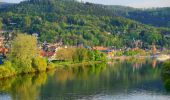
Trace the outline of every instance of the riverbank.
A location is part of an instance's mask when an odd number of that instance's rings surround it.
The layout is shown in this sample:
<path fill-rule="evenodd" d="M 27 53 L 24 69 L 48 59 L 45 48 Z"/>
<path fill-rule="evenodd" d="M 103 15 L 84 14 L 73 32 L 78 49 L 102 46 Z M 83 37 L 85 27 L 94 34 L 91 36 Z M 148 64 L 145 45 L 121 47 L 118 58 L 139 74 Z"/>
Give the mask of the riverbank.
<path fill-rule="evenodd" d="M 24 73 L 25 72 L 21 73 L 16 73 L 18 72 L 8 74 L 3 72 L 6 72 L 2 70 L 0 70 L 0 80 L 3 80 L 4 79 L 13 77 L 19 75 L 31 74 L 36 73 L 34 74 L 39 73 L 46 72 L 52 70 L 56 70 L 58 68 L 73 67 L 80 66 L 84 66 L 88 65 L 97 64 L 102 62 L 104 61 L 94 61 L 80 62 L 75 63 L 73 62 L 56 62 L 54 61 L 53 63 L 49 63 L 47 67 L 46 66 L 46 70 L 33 70 L 35 71 L 31 70 L 30 72 Z"/>
<path fill-rule="evenodd" d="M 153 55 L 143 56 L 137 56 L 139 55 L 133 56 L 116 56 L 110 59 L 113 60 L 128 60 L 134 58 L 139 58 L 137 59 L 142 58 L 153 58 L 159 61 L 165 61 L 169 59 L 170 59 L 170 55 L 164 54 L 158 54 L 160 55 L 151 56 Z"/>

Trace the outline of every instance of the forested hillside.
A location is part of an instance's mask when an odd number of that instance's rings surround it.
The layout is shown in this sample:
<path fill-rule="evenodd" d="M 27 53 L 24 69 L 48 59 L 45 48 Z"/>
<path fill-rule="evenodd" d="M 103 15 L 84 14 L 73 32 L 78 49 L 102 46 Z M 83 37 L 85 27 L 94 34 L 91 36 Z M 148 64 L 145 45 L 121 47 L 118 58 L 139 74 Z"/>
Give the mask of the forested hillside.
<path fill-rule="evenodd" d="M 8 7 L 2 7 L 0 10 L 0 29 L 9 30 L 15 30 L 24 32 L 29 34 L 38 33 L 40 37 L 39 40 L 43 42 L 44 41 L 53 42 L 62 41 L 68 45 L 76 45 L 82 43 L 85 45 L 91 45 L 89 46 L 97 45 L 110 46 L 114 46 L 118 48 L 123 46 L 134 47 L 134 41 L 142 41 L 142 48 L 149 47 L 153 43 L 158 44 L 156 45 L 168 47 L 170 44 L 169 39 L 164 36 L 170 33 L 170 29 L 166 28 L 158 28 L 151 26 L 143 24 L 142 23 L 146 23 L 141 21 L 141 23 L 128 19 L 123 17 L 128 17 L 133 19 L 132 17 L 131 17 L 136 9 L 129 8 L 123 11 L 123 7 L 119 6 L 117 7 L 100 5 L 96 4 L 88 3 L 84 3 L 78 2 L 74 0 L 29 0 L 20 3 L 20 4 L 13 5 Z M 134 15 L 134 19 L 138 19 Z"/>
<path fill-rule="evenodd" d="M 141 22 L 141 23 L 155 26 L 160 27 L 170 27 L 170 7 L 158 8 L 154 8 L 142 9 L 138 9 L 130 7 L 120 6 L 107 6 L 108 9 L 114 11 L 116 11 L 116 14 L 123 17 L 129 18 L 136 21 Z"/>
<path fill-rule="evenodd" d="M 147 24 L 160 27 L 170 27 L 170 6 L 168 9 L 168 7 L 166 8 L 157 8 L 149 9 L 141 10 L 137 9 L 139 10 L 129 11 L 129 12 L 127 16 L 127 18 L 128 18 L 141 22 L 145 24 Z"/>

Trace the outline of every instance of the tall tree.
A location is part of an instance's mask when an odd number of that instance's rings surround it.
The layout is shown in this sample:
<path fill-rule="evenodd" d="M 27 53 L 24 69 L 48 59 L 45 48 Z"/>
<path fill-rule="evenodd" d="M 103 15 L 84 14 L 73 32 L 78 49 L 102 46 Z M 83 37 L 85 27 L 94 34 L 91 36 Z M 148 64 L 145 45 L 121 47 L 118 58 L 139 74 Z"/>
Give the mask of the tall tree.
<path fill-rule="evenodd" d="M 1 18 L 0 19 L 0 31 L 3 27 L 3 24 Z"/>
<path fill-rule="evenodd" d="M 13 64 L 14 62 L 14 66 L 17 70 L 18 69 L 19 72 L 25 72 L 23 73 L 30 72 L 32 69 L 32 65 L 31 67 L 32 61 L 32 60 L 38 53 L 37 45 L 37 41 L 35 37 L 29 35 L 23 34 L 18 34 L 18 36 L 13 40 L 10 54 L 9 53 L 9 57 L 12 62 Z"/>
<path fill-rule="evenodd" d="M 31 21 L 30 17 L 26 16 L 24 19 L 24 26 L 25 28 L 29 28 L 31 25 Z"/>

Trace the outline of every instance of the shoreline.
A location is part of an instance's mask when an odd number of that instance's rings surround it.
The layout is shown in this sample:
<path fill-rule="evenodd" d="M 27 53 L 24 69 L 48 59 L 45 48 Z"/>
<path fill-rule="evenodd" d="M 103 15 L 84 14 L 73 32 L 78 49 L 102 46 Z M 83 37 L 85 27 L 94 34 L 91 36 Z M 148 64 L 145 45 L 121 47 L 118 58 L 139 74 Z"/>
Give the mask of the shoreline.
<path fill-rule="evenodd" d="M 55 67 L 53 68 L 47 68 L 46 70 L 42 71 L 38 71 L 38 70 L 33 72 L 23 73 L 17 73 L 4 77 L 0 77 L 0 81 L 6 79 L 21 75 L 37 74 L 40 73 L 47 72 L 53 70 L 57 70 L 59 68 L 72 67 L 70 68 L 77 66 L 85 65 L 89 65 L 94 64 L 101 63 L 104 61 L 89 61 L 85 62 L 79 62 L 75 63 L 69 62 L 71 63 L 65 62 L 61 63 L 61 62 L 57 64 L 58 63 L 54 63 Z"/>
<path fill-rule="evenodd" d="M 152 55 L 142 56 L 135 55 L 137 56 L 116 56 L 111 58 L 111 60 L 127 60 L 133 58 L 153 58 L 157 59 L 165 57 L 169 57 L 170 59 L 170 55 L 165 54 L 161 54 L 159 55 L 154 55 L 156 56 Z"/>

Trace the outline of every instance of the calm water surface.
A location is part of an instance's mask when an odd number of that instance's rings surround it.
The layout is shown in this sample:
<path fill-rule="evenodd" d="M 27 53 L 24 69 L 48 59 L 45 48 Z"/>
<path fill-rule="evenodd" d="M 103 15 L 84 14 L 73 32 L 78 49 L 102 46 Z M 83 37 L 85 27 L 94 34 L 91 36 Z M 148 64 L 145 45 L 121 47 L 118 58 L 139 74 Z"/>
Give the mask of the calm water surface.
<path fill-rule="evenodd" d="M 124 61 L 120 62 L 116 61 L 108 64 L 99 64 L 93 65 L 75 66 L 71 68 L 58 69 L 54 71 L 46 73 L 42 73 L 37 75 L 26 75 L 0 81 L 0 100 L 170 100 L 170 96 L 168 90 L 169 84 L 164 81 L 164 77 L 161 76 L 161 63 L 156 62 L 156 60 L 151 60 L 139 59 L 141 60 L 136 60 Z"/>

